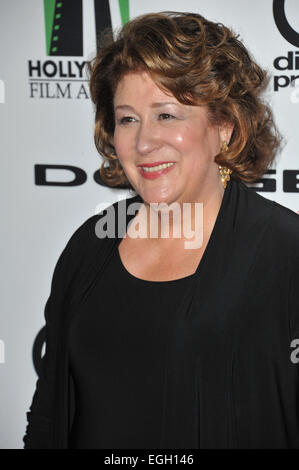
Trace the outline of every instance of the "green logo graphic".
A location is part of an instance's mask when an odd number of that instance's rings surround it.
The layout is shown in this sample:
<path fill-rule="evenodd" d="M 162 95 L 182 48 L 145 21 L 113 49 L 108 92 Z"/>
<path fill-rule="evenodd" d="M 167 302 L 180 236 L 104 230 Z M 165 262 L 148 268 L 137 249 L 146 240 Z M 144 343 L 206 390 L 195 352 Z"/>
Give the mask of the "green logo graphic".
<path fill-rule="evenodd" d="M 46 52 L 48 56 L 83 56 L 83 27 L 82 0 L 44 0 L 45 29 L 46 41 Z M 109 0 L 94 0 L 95 22 L 96 34 L 106 27 L 111 27 L 111 18 L 110 13 Z M 129 0 L 119 0 L 120 13 L 122 24 L 125 24 L 129 19 Z"/>

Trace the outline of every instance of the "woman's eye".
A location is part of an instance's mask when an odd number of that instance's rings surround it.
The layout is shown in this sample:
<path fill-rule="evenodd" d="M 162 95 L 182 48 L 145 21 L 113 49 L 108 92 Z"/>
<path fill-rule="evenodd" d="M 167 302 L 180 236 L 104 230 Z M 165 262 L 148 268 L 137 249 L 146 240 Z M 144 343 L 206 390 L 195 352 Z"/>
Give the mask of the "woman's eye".
<path fill-rule="evenodd" d="M 124 124 L 128 122 L 130 122 L 126 120 L 132 119 L 134 118 L 126 116 L 124 117 L 119 120 L 119 124 L 123 125 Z"/>
<path fill-rule="evenodd" d="M 133 122 L 130 120 L 134 120 L 134 118 L 129 116 L 125 116 L 118 120 L 118 123 L 121 125 L 125 125 L 130 122 Z M 162 115 L 162 119 L 160 120 L 168 120 L 175 119 L 175 117 L 174 116 L 167 113 L 162 113 L 159 115 L 159 119 Z"/>
<path fill-rule="evenodd" d="M 171 115 L 166 113 L 162 113 L 162 114 L 159 115 L 162 116 L 166 116 L 171 118 L 171 119 L 175 117 Z M 164 120 L 166 119 L 161 119 Z"/>

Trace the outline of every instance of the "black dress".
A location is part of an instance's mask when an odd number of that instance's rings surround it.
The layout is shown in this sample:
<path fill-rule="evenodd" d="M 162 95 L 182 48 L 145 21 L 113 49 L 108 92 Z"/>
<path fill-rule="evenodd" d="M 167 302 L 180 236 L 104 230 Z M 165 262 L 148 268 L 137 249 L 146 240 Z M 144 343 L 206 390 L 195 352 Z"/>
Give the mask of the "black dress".
<path fill-rule="evenodd" d="M 70 367 L 75 386 L 76 411 L 70 437 L 70 448 L 119 448 L 161 448 L 161 437 L 163 414 L 163 401 L 167 364 L 167 340 L 173 320 L 175 310 L 190 290 L 195 274 L 171 281 L 149 281 L 137 278 L 124 268 L 117 246 L 104 274 L 94 286 L 92 291 L 80 309 L 71 325 L 69 343 Z"/>
<path fill-rule="evenodd" d="M 65 449 L 71 447 L 109 447 L 116 448 L 137 447 L 171 449 L 299 449 L 299 218 L 297 214 L 273 201 L 264 198 L 241 182 L 231 178 L 225 191 L 221 206 L 207 246 L 195 274 L 174 282 L 152 283 L 136 279 L 123 269 L 115 249 L 122 237 L 98 239 L 94 226 L 104 219 L 105 212 L 90 218 L 74 233 L 60 257 L 54 272 L 50 295 L 45 307 L 46 329 L 46 353 L 28 417 L 28 426 L 24 438 L 25 448 Z M 124 201 L 129 205 L 142 199 L 138 196 Z M 117 225 L 119 204 L 115 203 L 115 220 Z"/>

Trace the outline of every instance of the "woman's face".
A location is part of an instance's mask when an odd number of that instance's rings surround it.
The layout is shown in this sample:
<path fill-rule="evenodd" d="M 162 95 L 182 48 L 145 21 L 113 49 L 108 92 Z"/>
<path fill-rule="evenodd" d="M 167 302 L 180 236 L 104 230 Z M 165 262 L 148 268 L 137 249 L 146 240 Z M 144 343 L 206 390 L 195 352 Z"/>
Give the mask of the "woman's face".
<path fill-rule="evenodd" d="M 185 105 L 179 102 L 170 94 L 163 93 L 146 72 L 142 72 L 126 74 L 118 84 L 114 98 L 115 121 L 114 144 L 115 150 L 124 171 L 132 186 L 145 202 L 165 202 L 169 204 L 173 202 L 189 202 L 202 201 L 213 193 L 221 191 L 222 185 L 218 167 L 214 160 L 215 155 L 219 152 L 223 140 L 229 141 L 229 136 L 217 127 L 211 127 L 208 122 L 206 107 Z M 175 162 L 170 168 L 159 173 L 144 172 L 140 166 L 156 162 Z"/>

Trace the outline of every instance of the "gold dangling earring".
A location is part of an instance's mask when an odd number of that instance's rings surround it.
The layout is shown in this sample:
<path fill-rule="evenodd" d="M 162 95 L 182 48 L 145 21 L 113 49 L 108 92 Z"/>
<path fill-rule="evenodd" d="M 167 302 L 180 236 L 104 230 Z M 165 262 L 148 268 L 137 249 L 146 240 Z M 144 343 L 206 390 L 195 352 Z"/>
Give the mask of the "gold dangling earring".
<path fill-rule="evenodd" d="M 232 170 L 231 170 L 226 167 L 225 167 L 218 165 L 221 177 L 222 182 L 224 189 L 226 189 L 227 183 L 230 179 L 230 176 L 232 172 Z M 228 150 L 228 146 L 226 141 L 224 141 L 222 147 L 221 151 L 226 151 Z"/>

